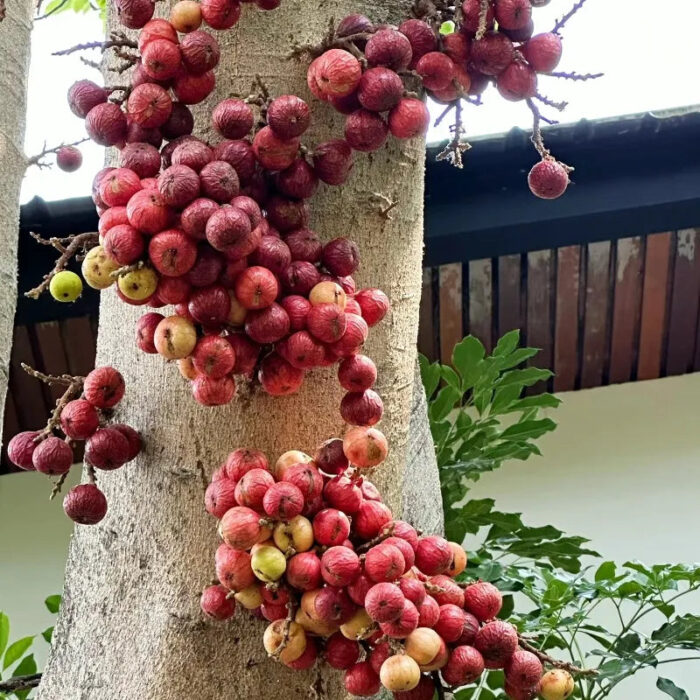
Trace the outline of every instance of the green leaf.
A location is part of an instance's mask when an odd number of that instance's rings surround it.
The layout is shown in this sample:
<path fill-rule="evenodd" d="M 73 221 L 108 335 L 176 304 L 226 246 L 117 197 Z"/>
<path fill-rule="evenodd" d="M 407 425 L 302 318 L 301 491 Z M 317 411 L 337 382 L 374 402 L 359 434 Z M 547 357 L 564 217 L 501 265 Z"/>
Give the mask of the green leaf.
<path fill-rule="evenodd" d="M 501 371 L 513 368 L 531 358 L 535 356 L 540 350 L 536 348 L 519 348 L 505 358 L 499 358 L 499 367 Z"/>
<path fill-rule="evenodd" d="M 23 656 L 32 644 L 35 636 L 30 636 L 19 639 L 8 647 L 3 660 L 3 670 L 5 670 Z"/>
<path fill-rule="evenodd" d="M 461 393 L 452 386 L 445 386 L 439 391 L 437 396 L 433 402 L 429 405 L 429 413 L 431 421 L 441 421 L 445 419 L 455 407 L 457 403 L 461 398 Z"/>
<path fill-rule="evenodd" d="M 12 675 L 14 677 L 29 675 L 31 675 L 37 672 L 37 665 L 33 655 L 31 654 L 22 659 L 22 660 L 15 669 Z M 32 689 L 28 689 L 23 691 L 16 691 L 14 694 L 18 700 L 26 700 L 26 699 L 32 691 Z"/>
<path fill-rule="evenodd" d="M 454 33 L 455 29 L 455 23 L 451 21 L 444 21 L 440 27 L 439 31 L 441 35 L 448 35 Z"/>
<path fill-rule="evenodd" d="M 48 596 L 45 601 L 45 605 L 49 612 L 54 614 L 58 613 L 62 598 L 59 594 Z"/>
<path fill-rule="evenodd" d="M 0 657 L 3 654 L 7 645 L 9 637 L 10 625 L 8 616 L 4 613 L 0 611 Z"/>
<path fill-rule="evenodd" d="M 671 680 L 659 676 L 656 683 L 656 687 L 664 693 L 676 700 L 689 700 L 689 697 L 686 692 L 674 684 Z"/>
<path fill-rule="evenodd" d="M 561 404 L 561 400 L 553 395 L 548 393 L 544 393 L 526 397 L 513 402 L 508 408 L 507 412 L 523 411 L 532 408 L 556 408 Z"/>
<path fill-rule="evenodd" d="M 425 391 L 427 400 L 429 401 L 433 395 L 439 384 L 441 375 L 439 363 L 433 363 L 431 364 L 425 356 L 419 354 L 419 366 L 421 374 L 421 378 Z"/>
<path fill-rule="evenodd" d="M 610 561 L 607 561 L 600 565 L 595 574 L 595 580 L 596 582 L 614 579 L 616 571 L 616 566 L 614 562 Z"/>
<path fill-rule="evenodd" d="M 491 415 L 505 412 L 519 397 L 522 390 L 520 386 L 514 385 L 500 388 L 495 392 L 490 410 Z"/>
<path fill-rule="evenodd" d="M 54 627 L 52 626 L 47 628 L 41 633 L 45 641 L 50 644 L 51 643 L 54 629 Z"/>
<path fill-rule="evenodd" d="M 495 356 L 500 356 L 504 357 L 510 355 L 518 346 L 520 339 L 520 329 L 515 329 L 506 333 L 498 340 L 497 344 L 492 353 Z"/>
<path fill-rule="evenodd" d="M 700 647 L 700 617 L 688 613 L 687 615 L 679 616 L 669 622 L 664 624 L 652 633 L 651 638 L 656 641 L 661 641 L 668 646 L 678 646 L 692 648 Z"/>
<path fill-rule="evenodd" d="M 536 439 L 556 428 L 556 423 L 548 418 L 536 420 L 523 421 L 509 427 L 499 436 L 504 440 L 517 440 Z"/>
<path fill-rule="evenodd" d="M 478 377 L 477 367 L 485 355 L 485 350 L 483 344 L 475 337 L 470 335 L 466 337 L 455 346 L 452 356 L 452 364 L 460 374 L 463 381 L 462 385 L 465 390 L 471 387 L 475 384 Z"/>
<path fill-rule="evenodd" d="M 460 379 L 456 372 L 450 366 L 446 365 L 441 365 L 441 375 L 444 381 L 449 385 L 457 389 L 462 395 L 461 388 L 461 384 Z"/>
<path fill-rule="evenodd" d="M 520 386 L 531 386 L 540 381 L 549 379 L 553 374 L 550 370 L 540 369 L 531 367 L 529 368 L 512 370 L 504 374 L 498 383 L 500 387 L 516 384 Z"/>
<path fill-rule="evenodd" d="M 628 655 L 637 650 L 641 644 L 641 639 L 637 633 L 632 632 L 623 636 L 615 645 L 614 649 L 618 655 Z"/>

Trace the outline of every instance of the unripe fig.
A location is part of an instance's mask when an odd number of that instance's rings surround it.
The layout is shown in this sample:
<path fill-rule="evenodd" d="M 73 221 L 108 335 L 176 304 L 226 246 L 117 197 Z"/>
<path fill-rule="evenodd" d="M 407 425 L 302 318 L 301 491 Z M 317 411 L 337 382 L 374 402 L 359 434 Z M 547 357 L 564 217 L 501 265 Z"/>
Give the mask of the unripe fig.
<path fill-rule="evenodd" d="M 298 659 L 305 651 L 307 642 L 305 633 L 302 627 L 295 622 L 288 623 L 284 620 L 277 620 L 269 625 L 265 631 L 263 637 L 263 642 L 265 649 L 270 656 L 278 657 L 280 661 L 286 664 L 291 663 Z"/>
<path fill-rule="evenodd" d="M 451 549 L 452 547 L 453 557 L 450 566 L 446 573 L 449 576 L 453 578 L 459 575 L 465 570 L 467 563 L 467 555 L 462 546 L 455 542 L 449 542 Z"/>
<path fill-rule="evenodd" d="M 260 607 L 263 601 L 260 586 L 257 582 L 237 592 L 234 595 L 235 600 L 247 610 L 254 610 Z"/>
<path fill-rule="evenodd" d="M 291 450 L 282 454 L 277 460 L 272 470 L 272 472 L 276 479 L 283 480 L 287 469 L 299 464 L 308 464 L 313 462 L 312 458 L 307 454 L 298 450 Z M 306 499 L 314 492 L 315 488 L 310 490 L 306 488 L 301 487 Z M 309 476 L 316 484 L 317 482 L 316 477 L 311 474 Z M 322 483 L 319 488 L 322 488 Z"/>
<path fill-rule="evenodd" d="M 348 639 L 357 640 L 361 640 L 366 639 L 373 634 L 376 628 L 373 622 L 366 612 L 363 608 L 359 608 L 348 621 L 341 625 L 340 630 L 341 634 Z"/>
<path fill-rule="evenodd" d="M 119 268 L 119 264 L 112 260 L 106 253 L 103 247 L 100 245 L 89 250 L 84 259 L 81 268 L 82 275 L 88 285 L 95 289 L 105 289 L 111 286 L 115 281 L 111 274 Z"/>
<path fill-rule="evenodd" d="M 337 283 L 330 281 L 323 281 L 315 285 L 311 290 L 309 294 L 309 300 L 313 306 L 326 303 L 336 304 L 340 309 L 344 309 L 346 305 L 346 295 L 343 289 Z"/>
<path fill-rule="evenodd" d="M 397 654 L 388 658 L 382 665 L 380 672 L 380 679 L 383 686 L 389 690 L 395 692 L 411 690 L 417 686 L 420 680 L 421 674 L 420 668 L 414 659 L 407 655 L 401 654 Z"/>
<path fill-rule="evenodd" d="M 573 692 L 575 687 L 574 680 L 569 672 L 561 669 L 553 669 L 545 673 L 540 680 L 539 689 L 540 694 L 544 700 L 566 700 Z"/>
<path fill-rule="evenodd" d="M 166 318 L 157 325 L 154 337 L 154 343 L 157 350 L 163 357 L 170 360 L 183 358 L 189 356 L 196 346 L 197 336 L 193 323 L 182 317 L 175 315 Z"/>
<path fill-rule="evenodd" d="M 275 543 L 279 549 L 285 552 L 292 549 L 296 552 L 305 552 L 313 547 L 314 541 L 313 530 L 311 522 L 302 515 L 297 515 L 286 522 L 282 522 L 277 524 L 274 529 L 273 536 Z"/>
<path fill-rule="evenodd" d="M 379 430 L 369 427 L 352 427 L 346 433 L 343 440 L 343 450 L 350 463 L 360 468 L 374 467 L 380 464 L 386 459 L 388 452 L 388 446 L 385 436 Z"/>
<path fill-rule="evenodd" d="M 415 660 L 418 664 L 422 665 L 429 664 L 436 656 L 440 650 L 442 640 L 438 633 L 429 628 L 418 627 L 406 638 L 405 645 L 406 654 Z"/>
<path fill-rule="evenodd" d="M 256 577 L 262 581 L 267 582 L 273 582 L 279 580 L 286 570 L 286 559 L 284 555 L 280 550 L 273 546 L 261 545 L 253 554 L 251 558 L 251 566 Z"/>

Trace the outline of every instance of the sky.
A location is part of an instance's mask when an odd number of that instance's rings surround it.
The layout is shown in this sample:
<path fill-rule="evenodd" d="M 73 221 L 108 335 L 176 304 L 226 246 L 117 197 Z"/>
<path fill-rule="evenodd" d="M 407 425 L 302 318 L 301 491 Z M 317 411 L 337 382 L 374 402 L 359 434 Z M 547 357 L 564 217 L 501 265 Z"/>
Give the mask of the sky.
<path fill-rule="evenodd" d="M 541 77 L 539 91 L 555 101 L 568 101 L 569 105 L 563 115 L 549 109 L 548 115 L 567 122 L 700 104 L 700 80 L 695 79 L 697 28 L 700 24 L 700 7 L 690 0 L 589 0 L 564 29 L 564 51 L 559 70 L 586 73 L 605 72 L 604 78 L 584 83 Z M 52 57 L 52 51 L 100 38 L 103 31 L 97 13 L 82 15 L 64 13 L 36 23 L 33 32 L 28 104 L 28 123 L 25 150 L 30 155 L 40 152 L 45 141 L 51 146 L 84 138 L 83 122 L 70 113 L 65 97 L 69 86 L 80 76 L 99 81 L 99 72 L 83 65 L 76 54 L 65 57 Z M 22 203 L 36 195 L 52 200 L 89 194 L 92 177 L 102 166 L 103 148 L 89 142 L 80 146 L 84 156 L 83 168 L 72 174 L 33 167 L 28 171 L 22 190 Z M 532 117 L 524 104 L 506 102 L 491 88 L 484 94 L 484 105 L 464 109 L 468 137 L 506 132 L 514 126 L 529 128 Z M 556 19 L 570 9 L 573 0 L 552 0 L 548 6 L 534 11 L 536 31 L 550 31 Z M 429 142 L 447 138 L 449 124 L 447 119 L 440 127 L 430 129 Z M 436 116 L 442 109 L 435 105 L 433 110 Z"/>

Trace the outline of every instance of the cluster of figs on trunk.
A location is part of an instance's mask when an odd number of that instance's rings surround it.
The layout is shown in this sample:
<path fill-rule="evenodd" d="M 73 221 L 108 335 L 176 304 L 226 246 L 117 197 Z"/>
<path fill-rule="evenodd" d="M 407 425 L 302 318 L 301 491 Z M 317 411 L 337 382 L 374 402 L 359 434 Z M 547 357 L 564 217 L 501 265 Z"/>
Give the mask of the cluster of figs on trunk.
<path fill-rule="evenodd" d="M 64 402 L 54 421 L 53 417 L 44 430 L 20 432 L 9 441 L 7 451 L 9 460 L 21 469 L 41 472 L 51 477 L 64 478 L 76 462 L 74 451 L 77 443 L 84 442 L 84 462 L 94 468 L 104 471 L 113 471 L 134 459 L 142 450 L 142 440 L 138 431 L 126 424 L 109 422 L 113 412 L 125 394 L 125 383 L 121 373 L 109 365 L 93 369 L 81 383 L 79 378 L 71 378 L 76 386 L 82 386 L 82 392 L 76 392 L 77 398 Z M 80 524 L 93 525 L 101 521 L 107 512 L 107 499 L 93 480 L 88 483 L 75 486 L 65 496 L 63 506 L 68 517 Z"/>
<path fill-rule="evenodd" d="M 344 672 L 345 687 L 353 696 L 375 696 L 383 686 L 398 700 L 433 700 L 437 675 L 443 685 L 452 689 L 477 682 L 486 669 L 504 669 L 508 696 L 514 700 L 529 700 L 539 694 L 546 700 L 565 700 L 573 690 L 573 678 L 564 670 L 545 671 L 538 656 L 520 648 L 515 626 L 497 617 L 502 607 L 502 594 L 490 582 L 460 582 L 468 559 L 461 545 L 438 536 L 419 534 L 409 523 L 395 518 L 376 487 L 365 476 L 367 469 L 377 465 L 386 454 L 385 444 L 377 445 L 370 429 L 350 429 L 343 439 L 333 438 L 319 446 L 314 456 L 295 450 L 284 453 L 272 464 L 259 449 L 236 449 L 214 473 L 205 495 L 206 510 L 217 519 L 221 542 L 214 557 L 217 583 L 206 588 L 201 597 L 202 611 L 214 620 L 229 620 L 239 606 L 269 623 L 261 639 L 268 655 L 293 670 L 306 670 L 322 663 Z"/>
<path fill-rule="evenodd" d="M 434 100 L 445 105 L 467 98 L 474 99 L 481 95 L 489 84 L 493 84 L 503 98 L 509 101 L 521 101 L 534 98 L 537 93 L 538 74 L 549 74 L 555 71 L 562 54 L 562 40 L 556 32 L 535 34 L 532 8 L 548 4 L 548 0 L 464 0 L 452 33 L 442 34 L 434 24 L 418 18 L 407 19 L 398 26 L 377 25 L 361 14 L 349 15 L 338 24 L 332 45 L 310 64 L 307 75 L 309 88 L 316 97 L 329 103 L 345 116 L 345 139 L 354 150 L 369 152 L 381 149 L 390 135 L 399 139 L 408 139 L 427 133 L 431 115 L 424 101 L 407 92 L 407 88 L 416 78 Z M 548 155 L 530 171 L 528 180 L 531 191 L 538 197 L 552 199 L 562 196 L 568 185 L 570 168 Z"/>
<path fill-rule="evenodd" d="M 141 350 L 177 362 L 197 401 L 208 406 L 230 403 L 236 392 L 236 376 L 255 376 L 268 394 L 285 395 L 298 391 L 307 370 L 333 365 L 359 353 L 371 327 L 389 311 L 389 300 L 380 289 L 358 289 L 353 276 L 360 262 L 357 244 L 342 235 L 324 243 L 309 226 L 309 201 L 321 183 L 341 185 L 352 168 L 352 150 L 343 139 L 321 143 L 310 152 L 300 143 L 312 120 L 309 105 L 294 94 L 275 98 L 225 99 L 212 108 L 211 123 L 218 140 L 210 144 L 193 135 L 194 121 L 189 105 L 204 101 L 214 88 L 220 49 L 214 36 L 199 29 L 202 19 L 213 29 L 227 29 L 238 19 L 239 3 L 194 3 L 184 0 L 173 7 L 170 19 L 148 19 L 138 34 L 139 60 L 131 74 L 128 98 L 121 105 L 109 100 L 109 91 L 85 79 L 72 85 L 68 97 L 72 112 L 85 119 L 88 134 L 98 143 L 118 149 L 118 167 L 103 168 L 94 179 L 93 198 L 99 213 L 99 244 L 88 252 L 81 269 L 88 285 L 101 290 L 115 285 L 118 296 L 128 304 L 152 307 L 138 320 L 136 341 Z M 217 14 L 228 8 L 224 20 Z"/>

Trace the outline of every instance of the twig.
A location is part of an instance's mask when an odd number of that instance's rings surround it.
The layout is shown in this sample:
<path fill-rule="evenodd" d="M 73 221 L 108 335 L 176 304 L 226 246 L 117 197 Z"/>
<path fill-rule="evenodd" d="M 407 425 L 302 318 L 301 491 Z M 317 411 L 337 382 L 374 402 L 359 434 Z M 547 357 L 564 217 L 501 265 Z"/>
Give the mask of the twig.
<path fill-rule="evenodd" d="M 62 487 L 67 479 L 69 472 L 65 472 L 55 481 L 49 500 L 53 500 L 61 491 Z"/>
<path fill-rule="evenodd" d="M 542 116 L 538 108 L 534 103 L 532 99 L 528 99 L 526 102 L 533 115 L 533 132 L 531 137 L 531 141 L 535 147 L 540 156 L 544 159 L 551 156 L 550 151 L 545 147 L 541 131 L 540 123 L 542 119 Z"/>
<path fill-rule="evenodd" d="M 570 11 L 562 17 L 556 22 L 552 31 L 554 33 L 558 33 L 565 25 L 582 7 L 585 4 L 586 0 L 578 0 L 574 5 Z"/>
<path fill-rule="evenodd" d="M 121 267 L 114 271 L 110 273 L 110 278 L 117 279 L 129 273 L 130 272 L 142 269 L 145 267 L 145 262 L 141 260 L 131 265 Z"/>
<path fill-rule="evenodd" d="M 81 376 L 61 375 L 60 377 L 44 374 L 21 362 L 22 369 L 32 376 L 50 385 L 56 383 L 67 385 L 66 389 L 58 401 L 47 422 L 46 426 L 34 439 L 35 444 L 40 442 L 47 437 L 52 434 L 53 430 L 60 424 L 60 417 L 63 410 L 67 404 L 74 398 L 82 393 L 85 378 Z M 56 495 L 52 494 L 51 498 Z"/>
<path fill-rule="evenodd" d="M 36 299 L 49 287 L 52 278 L 57 274 L 65 269 L 70 259 L 76 255 L 81 249 L 85 249 L 93 247 L 97 241 L 97 235 L 94 233 L 83 233 L 71 237 L 71 241 L 63 250 L 54 267 L 43 279 L 39 285 L 25 293 L 26 297 Z M 65 239 L 49 239 L 50 243 L 59 250 L 60 241 Z M 50 242 L 54 240 L 58 243 Z"/>
<path fill-rule="evenodd" d="M 470 144 L 462 141 L 462 136 L 465 132 L 462 120 L 462 107 L 461 100 L 457 100 L 455 107 L 455 121 L 451 129 L 453 137 L 444 149 L 436 156 L 436 161 L 447 160 L 455 167 L 461 169 L 463 166 L 462 153 L 471 148 Z"/>
<path fill-rule="evenodd" d="M 456 105 L 456 101 L 447 105 L 443 111 L 437 118 L 434 123 L 434 127 L 439 126 L 446 116 L 454 109 Z"/>
<path fill-rule="evenodd" d="M 88 66 L 97 70 L 101 70 L 101 68 L 100 64 L 94 61 L 92 61 L 82 56 L 79 56 L 80 60 L 83 64 Z"/>
<path fill-rule="evenodd" d="M 41 681 L 42 675 L 41 673 L 36 673 L 34 674 L 14 677 L 4 681 L 0 682 L 0 693 L 9 694 L 31 689 L 37 687 Z M 0 20 L 3 18 L 0 12 Z"/>
<path fill-rule="evenodd" d="M 598 675 L 598 669 L 587 669 L 581 668 L 573 664 L 553 658 L 529 643 L 523 637 L 519 635 L 519 644 L 521 648 L 532 653 L 536 656 L 543 662 L 553 667 L 565 670 L 575 675 L 584 676 L 594 676 Z"/>
<path fill-rule="evenodd" d="M 383 529 L 382 532 L 373 539 L 363 545 L 357 547 L 356 552 L 359 553 L 367 551 L 376 545 L 394 535 L 395 527 L 395 523 L 392 523 Z"/>
<path fill-rule="evenodd" d="M 108 41 L 98 41 L 79 44 L 69 48 L 52 53 L 52 55 L 59 56 L 69 55 L 75 52 L 93 49 L 99 49 L 103 51 L 112 48 L 130 48 L 137 49 L 138 45 L 136 41 L 130 39 L 122 32 L 112 32 Z"/>
<path fill-rule="evenodd" d="M 556 102 L 545 96 L 537 92 L 534 98 L 546 105 L 555 109 L 559 111 L 564 111 L 568 105 L 567 101 Z"/>
<path fill-rule="evenodd" d="M 486 32 L 487 28 L 487 20 L 488 16 L 489 4 L 488 0 L 480 0 L 480 5 L 479 22 L 477 31 L 475 37 L 476 40 L 479 40 L 483 38 Z"/>
<path fill-rule="evenodd" d="M 34 17 L 36 21 L 41 20 L 46 18 L 60 11 L 70 0 L 61 0 L 61 2 L 55 7 L 49 11 L 42 15 Z M 37 7 L 37 12 L 39 11 L 39 7 Z"/>
<path fill-rule="evenodd" d="M 59 145 L 48 149 L 46 142 L 44 142 L 44 147 L 41 153 L 32 156 L 27 159 L 27 168 L 35 165 L 41 169 L 51 167 L 51 165 L 42 161 L 42 159 L 51 154 L 54 154 L 64 147 L 75 146 L 79 145 L 89 140 L 87 137 L 69 144 L 62 143 Z"/>
<path fill-rule="evenodd" d="M 597 79 L 604 76 L 604 73 L 586 74 L 581 74 L 574 72 L 554 72 L 547 74 L 552 77 L 570 80 L 575 81 L 585 81 Z"/>
<path fill-rule="evenodd" d="M 293 622 L 296 610 L 294 603 L 290 600 L 286 605 L 288 612 L 287 616 L 285 619 L 283 630 L 283 638 L 281 643 L 277 649 L 270 655 L 274 658 L 279 658 L 289 642 L 290 637 L 291 623 Z"/>

